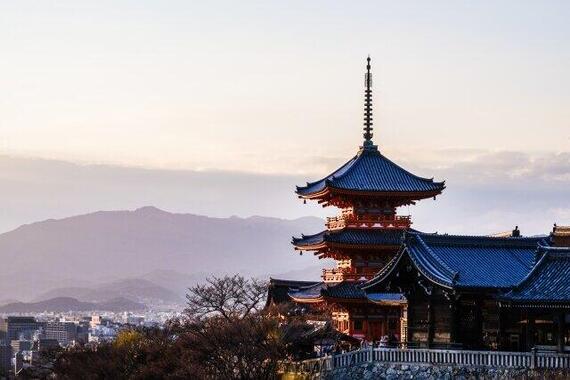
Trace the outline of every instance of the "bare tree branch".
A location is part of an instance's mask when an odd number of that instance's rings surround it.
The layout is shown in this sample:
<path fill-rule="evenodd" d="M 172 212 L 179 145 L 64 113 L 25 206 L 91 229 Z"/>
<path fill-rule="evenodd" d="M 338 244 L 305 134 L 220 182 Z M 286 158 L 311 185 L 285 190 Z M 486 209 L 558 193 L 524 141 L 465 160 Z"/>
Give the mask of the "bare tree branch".
<path fill-rule="evenodd" d="M 186 314 L 193 319 L 201 319 L 214 316 L 220 316 L 228 320 L 235 318 L 242 319 L 248 316 L 253 312 L 257 312 L 261 310 L 267 289 L 267 284 L 263 281 L 258 280 L 253 278 L 247 279 L 239 275 L 216 277 L 208 278 L 205 284 L 199 284 L 189 289 L 187 296 L 187 303 Z"/>

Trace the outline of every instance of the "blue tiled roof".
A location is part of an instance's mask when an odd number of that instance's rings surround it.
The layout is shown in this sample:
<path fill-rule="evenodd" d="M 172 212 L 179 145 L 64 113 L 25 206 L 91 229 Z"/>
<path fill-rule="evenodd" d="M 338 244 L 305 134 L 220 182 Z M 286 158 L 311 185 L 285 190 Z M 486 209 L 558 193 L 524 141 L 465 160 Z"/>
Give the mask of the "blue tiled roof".
<path fill-rule="evenodd" d="M 332 231 L 326 230 L 316 234 L 306 236 L 304 235 L 300 238 L 293 237 L 292 244 L 299 248 L 308 247 L 318 245 L 325 243 L 355 245 L 375 245 L 373 246 L 388 245 L 397 246 L 401 244 L 403 235 L 405 230 L 399 229 L 379 229 L 381 228 L 371 229 L 345 228 L 345 229 Z"/>
<path fill-rule="evenodd" d="M 340 299 L 350 299 L 354 300 L 359 299 L 366 299 L 366 293 L 359 287 L 364 283 L 362 282 L 344 281 L 337 284 L 332 284 L 322 290 L 321 294 L 325 297 Z"/>
<path fill-rule="evenodd" d="M 401 293 L 367 293 L 367 298 L 372 301 L 375 302 L 406 302 L 406 297 Z"/>
<path fill-rule="evenodd" d="M 317 300 L 321 298 L 321 290 L 327 287 L 324 282 L 318 282 L 316 284 L 289 291 L 288 295 L 292 298 L 296 299 L 305 300 Z"/>
<path fill-rule="evenodd" d="M 404 243 L 404 249 L 372 280 L 364 288 L 369 288 L 383 281 L 397 265 L 403 256 L 407 255 L 422 274 L 434 282 L 446 287 L 481 288 L 509 288 L 519 283 L 532 269 L 536 250 L 539 244 L 547 245 L 547 237 L 515 237 L 459 236 L 416 233 L 412 232 L 407 234 Z"/>
<path fill-rule="evenodd" d="M 358 154 L 340 168 L 328 176 L 318 181 L 310 183 L 302 187 L 297 187 L 297 194 L 301 196 L 309 196 L 323 190 L 327 187 L 345 190 L 371 192 L 391 192 L 418 193 L 428 193 L 428 197 L 440 192 L 445 188 L 444 182 L 435 182 L 431 179 L 419 177 L 407 171 L 394 163 L 384 156 L 374 147 L 360 149 Z"/>
<path fill-rule="evenodd" d="M 511 291 L 501 298 L 506 301 L 512 301 L 516 303 L 524 302 L 541 303 L 570 303 L 570 248 L 540 247 L 536 253 L 541 258 L 530 273 Z"/>
<path fill-rule="evenodd" d="M 311 287 L 320 283 L 316 281 L 304 281 L 290 280 L 278 279 L 270 278 L 270 282 L 268 288 L 267 300 L 266 305 L 270 305 L 272 302 L 277 304 L 290 301 L 289 292 L 295 291 L 304 288 Z"/>
<path fill-rule="evenodd" d="M 297 300 L 314 301 L 319 300 L 323 297 L 346 299 L 365 299 L 366 295 L 360 286 L 364 282 L 348 282 L 335 283 L 327 283 L 321 282 L 317 284 L 294 291 L 289 291 L 289 296 Z"/>

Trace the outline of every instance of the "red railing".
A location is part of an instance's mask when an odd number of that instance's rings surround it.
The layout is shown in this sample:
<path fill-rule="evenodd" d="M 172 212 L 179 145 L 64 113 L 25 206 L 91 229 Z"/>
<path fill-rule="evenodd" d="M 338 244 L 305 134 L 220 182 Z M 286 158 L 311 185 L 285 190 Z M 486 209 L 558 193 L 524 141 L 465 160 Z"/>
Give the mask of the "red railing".
<path fill-rule="evenodd" d="M 326 282 L 339 282 L 347 280 L 350 281 L 354 281 L 364 279 L 368 280 L 374 277 L 374 276 L 379 270 L 379 268 L 363 268 L 359 270 L 351 267 L 352 268 L 343 268 L 323 269 L 322 279 Z"/>
<path fill-rule="evenodd" d="M 329 230 L 341 229 L 346 227 L 359 228 L 408 228 L 412 225 L 410 215 L 392 215 L 388 216 L 378 215 L 358 215 L 343 213 L 343 215 L 327 218 L 326 225 Z"/>

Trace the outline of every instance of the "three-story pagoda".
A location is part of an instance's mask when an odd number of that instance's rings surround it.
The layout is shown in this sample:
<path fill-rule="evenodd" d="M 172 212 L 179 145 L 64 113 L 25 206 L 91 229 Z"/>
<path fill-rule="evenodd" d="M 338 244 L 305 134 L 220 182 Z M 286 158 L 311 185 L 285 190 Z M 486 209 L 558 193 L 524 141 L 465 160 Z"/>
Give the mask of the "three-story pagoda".
<path fill-rule="evenodd" d="M 373 142 L 372 81 L 370 58 L 368 58 L 365 77 L 364 140 L 356 155 L 334 172 L 322 179 L 297 188 L 296 193 L 302 200 L 314 200 L 325 206 L 336 206 L 340 211 L 338 216 L 327 219 L 325 231 L 292 239 L 292 243 L 297 251 L 312 251 L 320 258 L 331 258 L 336 260 L 336 269 L 323 269 L 322 282 L 298 288 L 289 292 L 289 296 L 297 303 L 325 303 L 333 308 L 333 320 L 340 331 L 371 340 L 375 340 L 387 335 L 399 335 L 402 327 L 402 306 L 407 300 L 399 293 L 389 293 L 370 297 L 361 289 L 361 285 L 375 276 L 397 253 L 405 231 L 410 230 L 412 222 L 409 215 L 398 215 L 398 207 L 415 204 L 418 200 L 437 197 L 445 187 L 444 182 L 438 182 L 412 174 L 385 157 Z"/>

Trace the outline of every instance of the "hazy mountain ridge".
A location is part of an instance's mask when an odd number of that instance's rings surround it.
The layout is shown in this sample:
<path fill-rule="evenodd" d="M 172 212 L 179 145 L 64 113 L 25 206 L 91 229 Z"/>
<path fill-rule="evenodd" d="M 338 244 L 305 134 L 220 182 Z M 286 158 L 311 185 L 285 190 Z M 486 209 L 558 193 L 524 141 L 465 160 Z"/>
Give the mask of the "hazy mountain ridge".
<path fill-rule="evenodd" d="M 231 218 L 218 218 L 189 214 L 173 214 L 150 206 L 131 211 L 102 211 L 56 220 L 52 219 L 24 225 L 14 230 L 0 235 L 0 257 L 6 264 L 0 277 L 0 293 L 5 299 L 38 300 L 53 296 L 73 296 L 85 301 L 102 300 L 105 292 L 110 296 L 119 296 L 135 300 L 164 299 L 169 302 L 177 298 L 182 301 L 188 287 L 210 275 L 237 272 L 247 275 L 265 276 L 269 273 L 282 273 L 283 269 L 290 270 L 302 269 L 315 263 L 312 259 L 297 256 L 290 245 L 291 236 L 320 231 L 323 227 L 322 219 L 312 217 L 288 220 L 269 217 Z M 134 286 L 129 292 L 128 283 Z"/>
<path fill-rule="evenodd" d="M 39 295 L 32 302 L 38 302 L 58 297 L 72 297 L 87 302 L 105 302 L 111 299 L 123 298 L 143 303 L 148 303 L 152 304 L 159 303 L 180 303 L 184 300 L 171 290 L 155 284 L 150 281 L 142 279 L 127 279 L 99 285 L 92 288 L 84 287 L 66 287 L 53 289 Z"/>
<path fill-rule="evenodd" d="M 71 297 L 57 297 L 42 301 L 29 303 L 19 302 L 12 303 L 0 306 L 0 313 L 37 313 L 47 311 L 56 312 L 79 311 L 110 311 L 114 312 L 127 311 L 139 311 L 147 308 L 144 304 L 136 302 L 123 298 L 116 298 L 103 302 L 93 303 L 95 302 L 83 302 Z"/>

